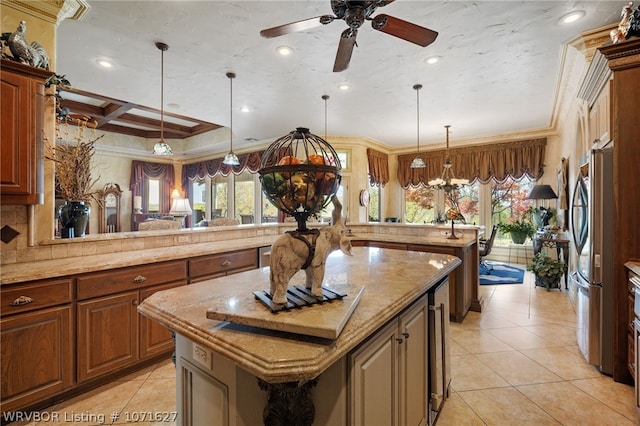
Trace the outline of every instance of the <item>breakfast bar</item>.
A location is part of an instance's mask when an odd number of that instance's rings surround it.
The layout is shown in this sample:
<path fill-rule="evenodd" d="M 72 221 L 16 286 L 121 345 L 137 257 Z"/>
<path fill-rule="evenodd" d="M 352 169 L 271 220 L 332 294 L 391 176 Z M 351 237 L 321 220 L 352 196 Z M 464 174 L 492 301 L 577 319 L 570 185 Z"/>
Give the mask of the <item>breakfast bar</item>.
<path fill-rule="evenodd" d="M 297 316 L 316 326 L 334 323 L 336 319 L 326 315 L 332 304 L 351 303 L 350 298 L 359 297 L 356 307 L 350 312 L 337 338 L 329 339 L 286 331 L 290 325 L 283 325 L 281 330 L 246 325 L 241 318 L 231 322 L 208 319 L 211 307 L 223 305 L 244 315 L 263 315 L 267 308 L 255 300 L 253 292 L 269 288 L 269 268 L 263 268 L 205 281 L 180 288 L 156 292 L 141 303 L 137 311 L 176 332 L 178 411 L 180 424 L 196 424 L 199 419 L 235 425 L 261 424 L 269 415 L 270 424 L 285 424 L 296 416 L 312 420 L 306 424 L 328 425 L 345 424 L 371 424 L 371 416 L 384 415 L 392 425 L 399 415 L 404 425 L 421 418 L 429 425 L 429 417 L 437 414 L 448 391 L 447 361 L 448 351 L 448 277 L 462 262 L 451 255 L 370 247 L 353 247 L 353 257 L 336 251 L 328 257 L 324 284 L 347 292 L 345 299 L 273 314 L 273 321 L 295 325 Z M 304 274 L 296 274 L 290 284 L 304 284 Z M 282 406 L 296 407 L 283 418 Z"/>

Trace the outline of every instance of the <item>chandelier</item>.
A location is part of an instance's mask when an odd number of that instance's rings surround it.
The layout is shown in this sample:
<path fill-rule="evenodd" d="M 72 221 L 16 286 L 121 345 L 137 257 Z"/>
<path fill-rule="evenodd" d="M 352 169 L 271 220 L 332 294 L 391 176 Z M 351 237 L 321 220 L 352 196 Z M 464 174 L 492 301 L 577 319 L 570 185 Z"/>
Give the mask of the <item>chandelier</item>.
<path fill-rule="evenodd" d="M 443 165 L 443 171 L 440 177 L 429 181 L 428 186 L 434 189 L 442 189 L 446 192 L 449 192 L 469 183 L 468 179 L 460 178 L 455 177 L 449 155 L 449 131 L 450 125 L 445 125 L 446 133 L 446 142 L 445 161 Z"/>

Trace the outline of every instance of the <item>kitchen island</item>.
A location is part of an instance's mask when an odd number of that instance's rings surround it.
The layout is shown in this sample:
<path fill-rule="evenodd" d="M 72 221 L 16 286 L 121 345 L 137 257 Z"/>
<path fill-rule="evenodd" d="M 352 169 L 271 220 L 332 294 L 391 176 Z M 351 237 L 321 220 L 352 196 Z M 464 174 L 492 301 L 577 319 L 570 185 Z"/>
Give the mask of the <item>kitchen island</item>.
<path fill-rule="evenodd" d="M 282 418 L 281 403 L 287 398 L 297 398 L 294 412 L 286 415 L 314 419 L 317 425 L 371 424 L 372 416 L 386 415 L 390 423 L 412 423 L 415 417 L 428 424 L 440 408 L 448 390 L 447 365 L 448 319 L 448 277 L 461 263 L 459 259 L 449 255 L 368 247 L 354 247 L 352 258 L 336 251 L 328 259 L 324 284 L 328 286 L 365 286 L 358 304 L 337 339 L 331 340 L 207 319 L 207 309 L 222 302 L 243 311 L 266 308 L 254 300 L 253 293 L 269 287 L 269 270 L 264 268 L 202 282 L 177 289 L 158 292 L 146 299 L 138 308 L 140 313 L 166 326 L 177 334 L 178 398 L 179 424 L 197 424 L 199 418 L 231 425 L 251 425 L 263 422 L 263 411 L 285 424 L 293 417 Z M 323 319 L 322 304 L 301 309 L 317 313 L 314 321 L 321 323 Z M 303 284 L 304 274 L 297 274 L 290 284 Z M 295 316 L 298 311 L 280 312 L 274 316 Z"/>

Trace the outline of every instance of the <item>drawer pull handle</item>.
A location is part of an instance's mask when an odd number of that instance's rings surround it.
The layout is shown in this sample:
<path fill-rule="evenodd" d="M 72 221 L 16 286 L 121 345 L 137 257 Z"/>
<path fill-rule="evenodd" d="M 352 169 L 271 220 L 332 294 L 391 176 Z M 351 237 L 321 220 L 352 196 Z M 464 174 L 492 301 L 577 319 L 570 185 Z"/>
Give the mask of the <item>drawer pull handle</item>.
<path fill-rule="evenodd" d="M 405 332 L 401 334 L 406 338 L 410 338 L 408 337 L 410 336 L 408 332 Z"/>
<path fill-rule="evenodd" d="M 31 298 L 27 296 L 21 296 L 17 298 L 12 302 L 10 302 L 10 305 L 13 306 L 20 306 L 28 304 L 33 302 L 34 300 Z"/>
<path fill-rule="evenodd" d="M 396 340 L 398 344 L 402 344 L 403 343 L 403 339 L 401 338 L 397 338 L 394 340 Z"/>
<path fill-rule="evenodd" d="M 147 278 L 141 275 L 139 275 L 132 279 L 133 284 L 134 283 L 142 283 L 146 281 L 147 279 Z"/>
<path fill-rule="evenodd" d="M 225 266 L 226 267 L 231 265 L 231 261 L 227 260 L 224 260 L 221 265 L 221 266 Z"/>
<path fill-rule="evenodd" d="M 138 305 L 138 301 L 137 300 L 133 300 L 132 303 L 133 306 L 137 306 Z"/>

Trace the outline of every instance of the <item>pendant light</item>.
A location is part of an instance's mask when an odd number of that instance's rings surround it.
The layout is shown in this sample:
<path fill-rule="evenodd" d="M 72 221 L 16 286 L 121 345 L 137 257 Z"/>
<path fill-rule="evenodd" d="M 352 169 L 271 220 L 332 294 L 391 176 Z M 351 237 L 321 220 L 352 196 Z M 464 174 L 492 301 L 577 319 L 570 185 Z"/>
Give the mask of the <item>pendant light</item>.
<path fill-rule="evenodd" d="M 164 122 L 164 90 L 163 86 L 164 76 L 164 52 L 168 50 L 169 46 L 167 44 L 160 42 L 156 42 L 155 44 L 157 48 L 161 51 L 161 112 L 160 135 L 160 139 L 154 146 L 153 151 L 153 155 L 166 156 L 174 155 L 171 148 L 165 141 L 163 132 Z"/>
<path fill-rule="evenodd" d="M 461 186 L 469 184 L 469 180 L 464 178 L 456 178 L 452 168 L 452 164 L 450 160 L 449 149 L 449 130 L 452 125 L 445 125 L 446 136 L 446 140 L 445 161 L 443 165 L 443 171 L 440 178 L 435 179 L 428 182 L 428 186 L 434 189 L 443 189 L 446 193 L 459 189 Z"/>
<path fill-rule="evenodd" d="M 412 161 L 409 168 L 425 168 L 426 166 L 425 162 L 419 155 L 419 139 L 420 135 L 419 128 L 420 130 L 419 124 L 420 120 L 419 109 L 419 91 L 423 86 L 420 84 L 415 84 L 413 87 L 414 90 L 416 90 L 417 102 L 417 152 L 416 156 Z"/>
<path fill-rule="evenodd" d="M 240 164 L 239 159 L 233 151 L 233 105 L 232 107 L 233 99 L 233 86 L 232 82 L 236 75 L 235 73 L 231 72 L 227 72 L 226 75 L 229 79 L 230 83 L 230 150 L 228 154 L 224 157 L 223 164 L 232 166 L 236 166 Z"/>

